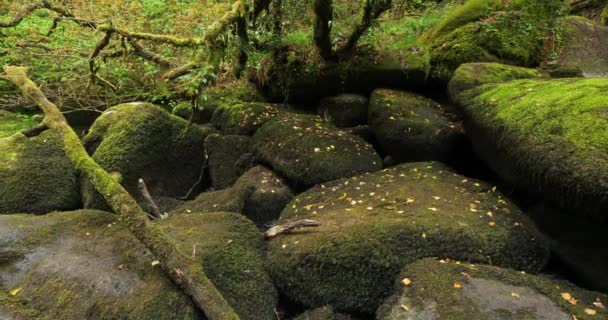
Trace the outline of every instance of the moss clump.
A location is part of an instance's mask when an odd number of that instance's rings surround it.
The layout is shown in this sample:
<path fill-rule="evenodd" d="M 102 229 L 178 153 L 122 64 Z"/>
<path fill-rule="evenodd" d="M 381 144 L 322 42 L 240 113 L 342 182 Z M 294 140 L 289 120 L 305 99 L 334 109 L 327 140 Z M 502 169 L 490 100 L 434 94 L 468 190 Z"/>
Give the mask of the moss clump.
<path fill-rule="evenodd" d="M 465 3 L 462 8 L 475 4 L 486 6 L 493 10 L 479 11 L 484 13 L 471 15 L 475 10 L 455 10 L 456 17 L 449 15 L 439 25 L 438 30 L 429 32 L 423 40 L 430 47 L 432 68 L 431 77 L 441 83 L 447 83 L 455 69 L 463 63 L 472 62 L 500 62 L 529 67 L 538 65 L 544 60 L 556 54 L 558 48 L 564 16 L 567 12 L 567 5 L 561 0 L 544 0 L 540 1 L 524 0 L 515 0 L 502 2 L 494 1 L 482 1 L 472 0 Z"/>
<path fill-rule="evenodd" d="M 223 83 L 207 88 L 199 93 L 196 102 L 196 107 L 200 114 L 195 120 L 198 123 L 206 123 L 210 121 L 215 110 L 220 106 L 225 104 L 229 105 L 238 103 L 249 102 L 263 102 L 264 100 L 262 95 L 252 83 L 245 81 L 235 81 L 227 83 Z M 188 114 L 186 118 L 190 118 L 191 110 Z"/>
<path fill-rule="evenodd" d="M 178 117 L 188 120 L 191 118 L 192 114 L 192 106 L 191 102 L 187 101 L 181 101 L 174 106 L 171 111 L 172 114 Z"/>
<path fill-rule="evenodd" d="M 122 178 L 121 183 L 135 198 L 140 197 L 137 187 L 138 178 L 144 179 L 150 192 L 154 196 L 182 197 L 198 180 L 203 160 L 203 144 L 205 137 L 215 131 L 211 128 L 188 124 L 185 120 L 173 116 L 159 107 L 144 102 L 119 105 L 109 109 L 97 119 L 84 139 L 84 144 L 93 159 L 107 171 L 119 173 Z M 85 177 L 83 185 L 83 197 L 86 207 L 105 208 L 100 197 Z"/>
<path fill-rule="evenodd" d="M 467 92 L 467 105 L 463 106 L 467 118 L 466 127 L 478 153 L 495 171 L 512 184 L 533 194 L 540 194 L 553 205 L 567 211 L 606 222 L 608 206 L 608 157 L 605 151 L 608 147 L 608 99 L 604 93 L 608 88 L 608 80 L 601 78 L 593 79 L 518 80 L 502 84 L 481 86 Z"/>
<path fill-rule="evenodd" d="M 215 110 L 211 119 L 211 123 L 225 134 L 236 135 L 253 135 L 258 128 L 268 121 L 280 115 L 282 111 L 279 107 L 274 105 L 261 103 L 246 103 L 238 102 L 236 103 L 226 103 L 219 106 Z"/>
<path fill-rule="evenodd" d="M 408 161 L 435 160 L 450 161 L 461 151 L 465 141 L 464 133 L 461 124 L 456 121 L 454 116 L 449 114 L 441 105 L 427 98 L 411 93 L 382 89 L 378 89 L 373 92 L 370 98 L 369 116 L 369 124 L 382 149 L 399 162 Z"/>
<path fill-rule="evenodd" d="M 16 133 L 35 126 L 39 123 L 40 118 L 37 116 L 30 116 L 30 115 L 14 113 L 2 110 L 0 110 L 0 138 L 8 137 Z"/>
<path fill-rule="evenodd" d="M 257 131 L 254 137 L 254 146 L 257 156 L 293 184 L 304 187 L 331 180 L 381 169 L 382 164 L 381 160 L 371 145 L 358 137 L 339 130 L 332 126 L 322 122 L 319 118 L 305 115 L 293 115 L 274 119 L 268 122 Z"/>
<path fill-rule="evenodd" d="M 201 214 L 196 212 L 188 215 L 173 215 L 161 222 L 162 229 L 176 240 L 177 247 L 184 252 L 192 252 L 195 245 L 196 249 L 195 258 L 200 260 L 209 279 L 213 282 L 224 297 L 242 319 L 261 320 L 275 318 L 274 309 L 277 303 L 277 294 L 271 280 L 265 271 L 262 250 L 264 246 L 262 237 L 255 225 L 239 214 L 233 213 L 214 212 Z"/>
<path fill-rule="evenodd" d="M 339 310 L 365 312 L 373 312 L 389 292 L 392 281 L 403 265 L 424 257 L 446 257 L 466 261 L 489 263 L 534 272 L 543 269 L 549 254 L 547 245 L 532 223 L 521 211 L 488 185 L 456 174 L 439 162 L 409 163 L 374 173 L 330 182 L 313 188 L 295 198 L 282 213 L 280 223 L 302 219 L 313 219 L 321 222 L 320 226 L 280 236 L 270 241 L 268 259 L 271 274 L 280 291 L 290 298 L 307 306 L 317 306 L 330 304 Z"/>
<path fill-rule="evenodd" d="M 421 36 L 422 41 L 427 40 L 434 39 L 443 35 L 445 35 L 464 25 L 481 19 L 485 17 L 501 5 L 499 0 L 468 0 L 463 3 L 463 5 L 454 10 L 443 18 L 440 22 Z"/>
<path fill-rule="evenodd" d="M 457 68 L 448 85 L 448 91 L 453 102 L 458 100 L 458 96 L 463 92 L 484 84 L 489 84 L 505 82 L 520 79 L 537 78 L 541 78 L 545 77 L 542 73 L 534 69 L 513 66 L 496 63 L 466 63 Z"/>
<path fill-rule="evenodd" d="M 545 277 L 525 274 L 512 270 L 482 265 L 461 264 L 451 261 L 443 263 L 434 259 L 425 259 L 409 265 L 404 268 L 394 286 L 397 293 L 385 301 L 384 305 L 377 311 L 377 320 L 416 319 L 423 318 L 465 320 L 510 319 L 608 319 L 608 311 L 593 304 L 608 301 L 608 296 L 600 293 L 587 291 L 576 287 L 568 282 L 556 280 Z M 406 286 L 401 281 L 407 277 L 412 283 Z M 594 310 L 597 314 L 589 315 L 587 309 Z M 576 299 L 576 303 L 569 303 L 572 298 Z M 564 298 L 567 293 L 570 297 Z"/>
<path fill-rule="evenodd" d="M 5 138 L 0 138 L 0 186 L 0 213 L 14 212 L 31 213 L 47 213 L 55 210 L 74 209 L 81 206 L 75 169 L 66 156 L 61 142 L 55 133 L 47 131 L 36 137 L 28 138 L 19 133 Z"/>

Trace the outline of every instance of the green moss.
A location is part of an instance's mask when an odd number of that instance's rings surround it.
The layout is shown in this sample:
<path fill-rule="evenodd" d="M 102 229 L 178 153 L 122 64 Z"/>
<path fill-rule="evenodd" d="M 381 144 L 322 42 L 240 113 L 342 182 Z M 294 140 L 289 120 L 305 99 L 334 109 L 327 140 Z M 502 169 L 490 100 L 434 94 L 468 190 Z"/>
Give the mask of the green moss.
<path fill-rule="evenodd" d="M 448 85 L 448 91 L 453 101 L 458 101 L 459 95 L 463 92 L 484 84 L 500 83 L 518 79 L 537 78 L 545 77 L 542 73 L 534 69 L 525 68 L 495 63 L 467 63 L 462 65 L 455 71 L 453 76 Z"/>
<path fill-rule="evenodd" d="M 292 115 L 274 119 L 268 122 L 257 131 L 254 137 L 254 146 L 257 156 L 289 181 L 300 186 L 309 186 L 326 181 L 378 170 L 382 167 L 382 161 L 371 146 L 359 137 L 345 133 L 328 124 L 322 122 L 319 118 L 305 115 Z"/>
<path fill-rule="evenodd" d="M 602 25 L 608 25 L 608 3 L 603 9 L 600 15 L 600 16 L 599 20 Z"/>
<path fill-rule="evenodd" d="M 464 2 L 464 4 L 444 17 L 439 23 L 428 31 L 422 36 L 422 40 L 429 42 L 438 37 L 449 33 L 458 28 L 471 22 L 477 21 L 491 13 L 495 8 L 499 7 L 500 3 L 498 0 L 469 0 Z"/>
<path fill-rule="evenodd" d="M 16 134 L 12 136 L 0 139 L 0 187 L 0 213 L 12 212 L 35 213 L 46 213 L 54 210 L 73 209 L 81 206 L 75 170 L 63 151 L 62 144 L 55 133 L 47 131 L 36 137 L 27 138 L 21 134 Z"/>
<path fill-rule="evenodd" d="M 141 103 L 133 103 L 120 105 L 109 109 L 97 119 L 84 139 L 85 147 L 95 161 L 107 171 L 120 173 L 122 177 L 121 184 L 136 197 L 140 197 L 137 187 L 138 178 L 143 178 L 153 196 L 161 196 L 180 197 L 185 195 L 198 179 L 203 161 L 203 143 L 206 136 L 214 132 L 212 128 L 195 125 L 188 125 L 187 121 L 172 115 L 157 106 Z M 91 185 L 85 176 L 83 186 L 83 198 L 87 207 L 105 208 Z"/>
<path fill-rule="evenodd" d="M 608 149 L 607 102 L 604 92 L 608 87 L 606 79 L 599 79 L 519 80 L 502 84 L 481 86 L 468 93 L 470 103 L 464 108 L 468 119 L 468 132 L 475 143 L 476 149 L 491 166 L 506 179 L 515 185 L 530 192 L 544 195 L 555 205 L 566 210 L 604 220 L 608 201 L 605 196 L 608 189 L 608 179 L 605 174 L 608 167 L 608 159 L 604 150 Z"/>
<path fill-rule="evenodd" d="M 608 296 L 600 293 L 583 290 L 567 282 L 540 276 L 524 274 L 516 271 L 488 266 L 449 262 L 442 263 L 434 259 L 424 259 L 405 267 L 395 283 L 397 294 L 386 302 L 378 311 L 377 318 L 381 320 L 393 320 L 432 314 L 435 318 L 447 318 L 457 320 L 481 320 L 491 318 L 501 313 L 505 318 L 526 319 L 608 319 L 608 313 L 605 309 L 596 307 L 593 303 L 599 301 L 603 302 L 608 300 Z M 577 300 L 576 304 L 570 303 L 561 296 L 565 292 Z M 407 277 L 412 283 L 405 287 L 400 281 Z M 593 309 L 598 313 L 592 317 L 584 309 Z M 462 288 L 453 287 L 457 282 Z"/>
<path fill-rule="evenodd" d="M 225 104 L 229 105 L 246 102 L 262 102 L 264 99 L 261 94 L 252 83 L 244 81 L 233 81 L 235 82 L 223 83 L 207 88 L 199 93 L 196 102 L 196 108 L 199 112 L 198 118 L 194 119 L 196 123 L 205 123 L 211 121 L 214 111 L 220 106 Z"/>
<path fill-rule="evenodd" d="M 261 253 L 264 245 L 262 236 L 254 225 L 240 214 L 215 212 L 216 213 L 198 213 L 173 215 L 161 222 L 162 229 L 176 239 L 176 246 L 183 252 L 192 252 L 196 249 L 195 257 L 201 261 L 207 275 L 242 319 L 271 319 L 275 317 L 274 308 L 277 303 L 277 294 L 269 277 L 264 270 L 264 261 Z"/>
<path fill-rule="evenodd" d="M 277 237 L 270 242 L 268 259 L 272 276 L 279 289 L 289 297 L 308 306 L 332 305 L 339 310 L 373 312 L 387 294 L 394 277 L 403 265 L 423 257 L 448 257 L 461 260 L 490 263 L 534 272 L 543 268 L 548 257 L 548 248 L 542 237 L 521 211 L 486 184 L 457 175 L 439 162 L 409 163 L 375 173 L 330 182 L 313 188 L 294 199 L 282 213 L 280 223 L 302 219 L 313 219 L 321 222 L 320 226 Z"/>
<path fill-rule="evenodd" d="M 425 41 L 430 47 L 431 53 L 432 77 L 441 82 L 447 82 L 453 72 L 460 64 L 470 62 L 501 62 L 525 67 L 537 66 L 541 62 L 554 56 L 558 50 L 563 18 L 567 12 L 567 5 L 561 0 L 545 0 L 541 1 L 521 0 L 514 0 L 509 3 L 504 3 L 494 7 L 494 10 L 483 15 L 473 15 L 474 19 L 462 19 L 466 24 L 456 23 L 457 29 L 445 28 L 445 32 L 436 35 L 426 36 Z M 452 24 L 449 16 L 438 26 Z M 474 3 L 479 1 L 468 1 L 463 8 L 469 3 Z"/>
<path fill-rule="evenodd" d="M 0 290 L 0 315 L 5 316 L 9 319 L 19 320 L 38 319 L 43 320 L 50 319 L 44 313 L 34 310 L 28 306 L 26 301 L 18 297 L 12 296 L 7 292 L 3 290 Z"/>
<path fill-rule="evenodd" d="M 212 134 L 207 137 L 205 141 L 205 149 L 208 159 L 207 163 L 211 185 L 215 190 L 223 189 L 232 185 L 239 177 L 236 166 L 237 162 L 243 155 L 251 152 L 251 138 L 246 136 Z"/>
<path fill-rule="evenodd" d="M 192 115 L 192 105 L 190 102 L 186 101 L 182 101 L 175 105 L 171 111 L 172 114 L 179 117 L 184 119 L 189 120 Z"/>
<path fill-rule="evenodd" d="M 437 102 L 415 94 L 393 90 L 379 89 L 373 92 L 370 98 L 369 117 L 369 125 L 383 150 L 399 162 L 410 161 L 433 160 L 450 161 L 461 151 L 464 144 L 464 134 L 461 124 L 455 121 L 455 116 L 450 114 Z"/>
<path fill-rule="evenodd" d="M 40 118 L 37 116 L 33 116 L 22 114 L 13 113 L 1 110 L 0 111 L 0 138 L 8 137 L 13 134 L 35 126 L 39 123 Z"/>
<path fill-rule="evenodd" d="M 253 135 L 257 129 L 265 123 L 281 114 L 281 110 L 277 106 L 269 104 L 236 102 L 237 103 L 224 103 L 216 108 L 211 119 L 211 123 L 225 134 L 240 135 Z"/>

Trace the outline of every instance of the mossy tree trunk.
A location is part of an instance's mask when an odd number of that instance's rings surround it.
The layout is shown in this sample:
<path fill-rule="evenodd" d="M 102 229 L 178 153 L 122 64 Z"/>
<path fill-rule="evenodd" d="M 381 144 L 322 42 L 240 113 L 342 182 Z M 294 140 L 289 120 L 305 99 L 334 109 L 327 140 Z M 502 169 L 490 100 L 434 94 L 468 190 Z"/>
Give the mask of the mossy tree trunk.
<path fill-rule="evenodd" d="M 76 169 L 85 174 L 110 207 L 114 210 L 127 225 L 134 236 L 144 244 L 156 257 L 160 262 L 163 269 L 180 288 L 193 299 L 194 303 L 201 309 L 210 320 L 238 320 L 238 316 L 225 300 L 221 294 L 207 277 L 201 265 L 178 250 L 168 237 L 155 225 L 148 220 L 147 215 L 127 191 L 88 155 L 77 135 L 68 124 L 65 118 L 56 105 L 50 102 L 33 81 L 27 77 L 27 68 L 22 67 L 4 66 L 5 75 L 0 78 L 11 82 L 20 88 L 23 95 L 35 103 L 44 113 L 43 125 L 56 132 L 64 144 L 64 150 Z"/>

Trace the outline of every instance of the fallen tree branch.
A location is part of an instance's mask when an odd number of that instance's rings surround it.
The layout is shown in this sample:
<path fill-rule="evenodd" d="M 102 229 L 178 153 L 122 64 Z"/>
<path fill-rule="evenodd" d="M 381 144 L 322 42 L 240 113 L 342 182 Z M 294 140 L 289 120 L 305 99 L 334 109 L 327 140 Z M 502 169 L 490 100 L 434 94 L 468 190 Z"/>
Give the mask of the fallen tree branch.
<path fill-rule="evenodd" d="M 21 131 L 22 134 L 28 138 L 37 136 L 41 134 L 43 132 L 49 129 L 47 125 L 43 123 L 40 123 L 40 124 L 34 127 Z"/>
<path fill-rule="evenodd" d="M 238 316 L 225 300 L 219 291 L 207 277 L 201 265 L 180 251 L 176 247 L 160 228 L 149 221 L 145 213 L 129 193 L 98 164 L 89 156 L 77 135 L 68 124 L 65 118 L 56 105 L 47 100 L 43 93 L 27 75 L 27 68 L 10 66 L 4 66 L 5 75 L 1 78 L 11 82 L 17 86 L 25 96 L 35 103 L 44 113 L 45 117 L 43 121 L 50 129 L 57 133 L 63 143 L 66 154 L 78 171 L 84 174 L 103 197 L 106 202 L 120 217 L 135 237 L 144 244 L 161 263 L 161 267 L 170 277 L 193 301 L 205 314 L 209 320 L 239 320 Z"/>
<path fill-rule="evenodd" d="M 159 65 L 161 68 L 166 69 L 170 68 L 173 65 L 170 61 L 161 55 L 148 50 L 135 40 L 131 38 L 126 38 L 129 43 L 135 50 L 137 54 L 146 60 L 150 61 Z"/>
<path fill-rule="evenodd" d="M 160 210 L 158 206 L 152 197 L 148 190 L 144 180 L 141 178 L 139 179 L 138 180 L 138 189 L 144 199 L 148 204 L 152 210 L 152 214 L 155 219 L 161 219 L 161 214 Z"/>
<path fill-rule="evenodd" d="M 293 231 L 294 229 L 306 227 L 315 227 L 320 226 L 319 222 L 312 220 L 304 219 L 306 220 L 300 220 L 286 223 L 282 225 L 278 225 L 271 228 L 266 231 L 264 235 L 266 239 L 270 239 L 278 235 L 283 233 L 287 233 Z"/>

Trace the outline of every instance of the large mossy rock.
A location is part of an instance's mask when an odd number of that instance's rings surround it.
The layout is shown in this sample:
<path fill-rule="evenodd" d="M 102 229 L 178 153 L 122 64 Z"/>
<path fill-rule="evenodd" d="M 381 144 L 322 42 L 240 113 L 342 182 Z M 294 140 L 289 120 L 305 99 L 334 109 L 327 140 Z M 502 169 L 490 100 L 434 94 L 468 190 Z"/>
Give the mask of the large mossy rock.
<path fill-rule="evenodd" d="M 422 46 L 413 46 L 397 49 L 377 51 L 373 49 L 359 48 L 351 55 L 342 59 L 338 62 L 323 61 L 312 45 L 304 47 L 290 43 L 268 56 L 266 65 L 271 66 L 258 81 L 268 97 L 270 101 L 283 102 L 316 103 L 320 98 L 348 92 L 356 92 L 367 94 L 377 87 L 383 87 L 405 89 L 419 89 L 425 86 L 430 67 L 429 62 L 429 52 Z"/>
<path fill-rule="evenodd" d="M 155 259 L 114 215 L 103 211 L 84 210 L 71 212 L 58 212 L 39 217 L 16 214 L 0 216 L 0 286 L 3 291 L 11 290 L 22 303 L 0 297 L 0 318 L 27 318 L 22 313 L 38 312 L 37 319 L 204 319 L 191 300 L 178 289 L 159 267 L 152 264 Z M 182 252 L 192 253 L 196 244 L 195 258 L 200 260 L 207 274 L 242 319 L 271 319 L 277 295 L 264 269 L 261 251 L 263 242 L 255 226 L 237 214 L 225 213 L 211 213 L 204 215 L 180 215 L 161 221 L 160 226 L 175 242 Z"/>
<path fill-rule="evenodd" d="M 455 69 L 463 63 L 474 62 L 499 62 L 527 67 L 536 66 L 556 52 L 557 45 L 564 16 L 567 12 L 567 4 L 562 0 L 511 0 L 507 1 L 491 0 L 468 0 L 460 7 L 449 14 L 433 28 L 426 32 L 422 37 L 423 42 L 429 46 L 432 67 L 430 77 L 440 83 L 447 83 Z"/>
<path fill-rule="evenodd" d="M 46 213 L 56 210 L 69 210 L 81 207 L 81 203 L 78 184 L 77 174 L 72 164 L 65 154 L 62 143 L 57 135 L 51 131 L 47 131 L 35 137 L 27 138 L 19 132 L 9 137 L 0 138 L 0 213 L 20 212 L 25 213 Z"/>
<path fill-rule="evenodd" d="M 120 173 L 121 183 L 137 200 L 141 196 L 137 189 L 138 178 L 143 178 L 152 196 L 184 197 L 193 185 L 199 180 L 204 156 L 203 145 L 205 138 L 215 131 L 211 128 L 195 125 L 188 125 L 187 121 L 172 115 L 157 106 L 144 103 L 130 103 L 113 107 L 104 112 L 95 122 L 83 141 L 87 150 L 94 160 L 110 173 Z M 83 199 L 87 208 L 105 208 L 103 201 L 85 177 L 83 185 Z"/>
<path fill-rule="evenodd" d="M 463 152 L 463 146 L 466 141 L 461 123 L 457 122 L 454 115 L 449 114 L 439 103 L 416 94 L 393 90 L 379 89 L 373 92 L 370 98 L 369 115 L 369 123 L 375 137 L 384 151 L 399 162 L 410 161 L 437 160 L 447 162 Z"/>
<path fill-rule="evenodd" d="M 572 17 L 566 18 L 559 55 L 556 60 L 551 62 L 548 67 L 557 75 L 564 74 L 573 74 L 588 77 L 603 77 L 608 76 L 608 57 L 605 52 L 608 52 L 608 26 L 599 25 L 590 20 L 580 17 Z"/>
<path fill-rule="evenodd" d="M 211 119 L 211 123 L 219 130 L 223 133 L 229 135 L 246 135 L 250 136 L 254 134 L 256 130 L 268 121 L 281 115 L 284 112 L 276 105 L 261 103 L 249 103 L 237 102 L 223 104 L 216 108 Z"/>
<path fill-rule="evenodd" d="M 207 163 L 211 187 L 216 190 L 223 189 L 230 186 L 238 179 L 239 175 L 238 169 L 236 166 L 238 161 L 246 154 L 251 152 L 251 138 L 247 136 L 210 134 L 205 141 L 205 151 L 208 158 Z"/>
<path fill-rule="evenodd" d="M 349 134 L 321 121 L 318 117 L 302 115 L 291 115 L 277 118 L 269 121 L 257 131 L 254 137 L 254 146 L 257 156 L 290 182 L 298 186 L 306 187 L 323 182 L 367 172 L 378 171 L 382 166 L 382 161 L 371 145 L 366 142 L 359 137 Z"/>
<path fill-rule="evenodd" d="M 294 195 L 290 187 L 279 177 L 270 170 L 262 166 L 257 166 L 250 169 L 239 178 L 232 187 L 223 190 L 210 192 L 201 193 L 195 200 L 185 202 L 173 209 L 172 213 L 206 212 L 221 211 L 225 211 L 242 213 L 257 225 L 267 227 L 277 220 L 284 207 L 293 199 Z"/>
<path fill-rule="evenodd" d="M 456 174 L 447 167 L 437 162 L 405 164 L 378 172 L 330 182 L 313 188 L 297 196 L 282 213 L 279 223 L 303 219 L 312 219 L 320 222 L 321 226 L 278 236 L 270 242 L 268 258 L 271 275 L 280 291 L 290 298 L 307 306 L 319 306 L 330 304 L 339 310 L 373 313 L 390 291 L 391 283 L 403 265 L 424 257 L 443 257 L 479 263 L 488 263 L 533 272 L 542 270 L 549 254 L 547 245 L 532 223 L 519 209 L 488 185 Z"/>
<path fill-rule="evenodd" d="M 476 265 L 431 259 L 423 259 L 404 268 L 395 285 L 396 293 L 386 300 L 377 313 L 377 320 L 424 319 L 453 320 L 522 319 L 549 320 L 596 319 L 608 319 L 608 312 L 603 305 L 608 299 L 607 295 L 578 288 L 568 282 L 551 279 L 547 277 L 526 274 L 512 270 L 483 265 Z"/>
<path fill-rule="evenodd" d="M 565 211 L 592 218 L 598 221 L 608 221 L 608 142 L 608 99 L 605 93 L 608 88 L 608 78 L 590 79 L 524 80 L 518 80 L 502 84 L 482 86 L 462 93 L 459 99 L 466 117 L 465 126 L 476 151 L 483 160 L 504 179 L 517 187 L 530 193 L 540 195 L 552 205 Z"/>
<path fill-rule="evenodd" d="M 455 72 L 448 85 L 448 92 L 452 101 L 457 102 L 459 94 L 463 92 L 485 84 L 493 84 L 511 81 L 521 79 L 533 79 L 547 77 L 542 73 L 534 69 L 520 67 L 495 63 L 467 63 L 461 65 Z"/>
<path fill-rule="evenodd" d="M 363 96 L 355 94 L 342 94 L 337 96 L 325 97 L 319 102 L 318 109 L 318 113 L 322 118 L 338 127 L 353 127 L 366 124 L 367 120 L 368 106 L 368 99 Z"/>

